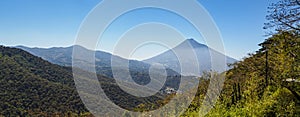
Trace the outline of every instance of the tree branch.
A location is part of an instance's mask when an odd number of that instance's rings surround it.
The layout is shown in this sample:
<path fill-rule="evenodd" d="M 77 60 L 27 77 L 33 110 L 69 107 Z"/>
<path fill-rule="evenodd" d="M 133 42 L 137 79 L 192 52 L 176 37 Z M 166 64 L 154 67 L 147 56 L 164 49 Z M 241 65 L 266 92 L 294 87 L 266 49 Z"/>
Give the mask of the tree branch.
<path fill-rule="evenodd" d="M 297 28 L 283 21 L 279 18 L 277 20 L 284 25 L 292 29 L 300 31 L 300 28 Z"/>

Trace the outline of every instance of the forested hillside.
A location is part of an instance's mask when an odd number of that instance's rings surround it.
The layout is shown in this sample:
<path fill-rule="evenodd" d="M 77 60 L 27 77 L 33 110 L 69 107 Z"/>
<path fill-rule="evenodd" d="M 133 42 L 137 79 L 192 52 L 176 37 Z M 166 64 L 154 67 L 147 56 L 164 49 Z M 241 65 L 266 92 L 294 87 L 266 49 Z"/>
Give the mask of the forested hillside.
<path fill-rule="evenodd" d="M 268 7 L 267 23 L 264 28 L 268 31 L 266 40 L 259 44 L 260 49 L 250 55 L 237 63 L 231 65 L 233 69 L 226 72 L 226 78 L 224 86 L 218 101 L 212 110 L 207 116 L 254 116 L 268 116 L 272 117 L 279 116 L 300 116 L 300 26 L 299 14 L 300 12 L 300 3 L 296 0 L 281 0 L 272 4 Z M 199 116 L 200 106 L 199 99 L 205 95 L 205 93 L 199 93 L 188 110 L 183 116 Z"/>
<path fill-rule="evenodd" d="M 69 114 L 73 113 L 78 114 L 82 114 L 87 112 L 76 91 L 74 85 L 72 75 L 69 68 L 64 68 L 50 63 L 34 56 L 22 50 L 18 49 L 10 48 L 1 46 L 0 49 L 0 92 L 0 115 L 8 116 L 19 115 L 40 115 Z"/>
<path fill-rule="evenodd" d="M 52 116 L 56 115 L 65 116 L 92 116 L 85 107 L 80 98 L 76 90 L 71 68 L 52 64 L 42 59 L 32 55 L 27 52 L 20 49 L 1 46 L 0 47 L 0 115 L 7 116 Z M 95 84 L 92 82 L 100 82 L 102 88 L 111 101 L 123 108 L 130 110 L 133 110 L 141 104 L 151 107 L 143 110 L 136 110 L 138 111 L 151 110 L 159 107 L 158 102 L 164 99 L 164 95 L 159 93 L 148 98 L 137 98 L 128 94 L 118 87 L 116 83 L 113 79 L 98 75 L 98 81 L 93 81 L 88 78 L 83 78 L 78 80 L 84 80 L 90 82 L 87 84 Z M 88 92 L 83 92 L 88 96 L 96 97 L 97 95 L 92 91 Z M 87 73 L 89 72 L 82 71 L 82 73 Z M 91 103 L 97 103 L 96 101 Z"/>

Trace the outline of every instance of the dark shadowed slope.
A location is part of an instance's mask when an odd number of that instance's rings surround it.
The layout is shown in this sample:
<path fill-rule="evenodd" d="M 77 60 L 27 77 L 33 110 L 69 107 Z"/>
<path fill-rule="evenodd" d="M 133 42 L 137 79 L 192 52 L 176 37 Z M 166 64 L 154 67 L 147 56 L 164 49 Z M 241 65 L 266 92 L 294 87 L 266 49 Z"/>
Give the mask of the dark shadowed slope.
<path fill-rule="evenodd" d="M 0 46 L 0 96 L 0 115 L 10 116 L 23 115 L 38 115 L 49 114 L 51 115 L 55 113 L 66 114 L 69 112 L 74 113 L 80 113 L 87 112 L 76 91 L 74 87 L 73 79 L 69 69 L 54 65 L 50 63 L 32 55 L 24 51 L 19 49 L 11 48 Z"/>

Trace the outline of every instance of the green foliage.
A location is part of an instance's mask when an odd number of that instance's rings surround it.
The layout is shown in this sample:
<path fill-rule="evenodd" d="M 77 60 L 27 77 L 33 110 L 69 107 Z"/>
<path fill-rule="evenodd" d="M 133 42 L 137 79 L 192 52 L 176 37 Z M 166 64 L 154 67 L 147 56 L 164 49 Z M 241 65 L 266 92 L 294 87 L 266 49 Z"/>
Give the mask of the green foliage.
<path fill-rule="evenodd" d="M 9 116 L 15 116 L 19 115 L 23 116 L 28 115 L 34 116 L 32 115 L 50 116 L 56 114 L 65 115 L 71 112 L 72 113 L 78 114 L 87 112 L 76 91 L 74 85 L 73 81 L 72 76 L 68 69 L 55 65 L 51 64 L 24 51 L 18 49 L 3 47 L 1 45 L 0 50 L 1 55 L 0 60 L 0 115 Z"/>

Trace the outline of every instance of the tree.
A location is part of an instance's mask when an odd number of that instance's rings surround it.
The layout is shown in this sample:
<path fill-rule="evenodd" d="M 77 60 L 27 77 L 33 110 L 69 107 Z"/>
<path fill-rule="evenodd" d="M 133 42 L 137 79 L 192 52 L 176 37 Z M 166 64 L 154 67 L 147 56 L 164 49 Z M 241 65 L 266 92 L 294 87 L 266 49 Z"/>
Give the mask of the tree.
<path fill-rule="evenodd" d="M 266 17 L 266 18 L 268 21 L 269 22 L 265 23 L 264 29 L 275 29 L 276 31 L 280 31 L 284 30 L 286 31 L 293 30 L 300 31 L 300 21 L 299 23 L 300 17 L 300 1 L 298 0 L 281 0 L 276 3 L 272 3 L 268 8 L 268 14 Z"/>
<path fill-rule="evenodd" d="M 300 97 L 298 93 L 297 94 L 298 89 L 297 86 L 299 86 L 298 83 L 294 83 L 287 80 L 291 80 L 298 81 L 300 75 L 299 72 L 299 60 L 300 42 L 299 33 L 296 32 L 298 31 L 285 31 L 272 36 L 272 37 L 265 41 L 270 43 L 268 46 L 270 47 L 266 47 L 266 45 L 262 45 L 262 47 L 261 51 L 265 49 L 265 48 L 269 48 L 270 53 L 270 57 L 271 71 L 270 75 L 273 81 L 273 82 L 286 88 L 300 101 Z"/>

